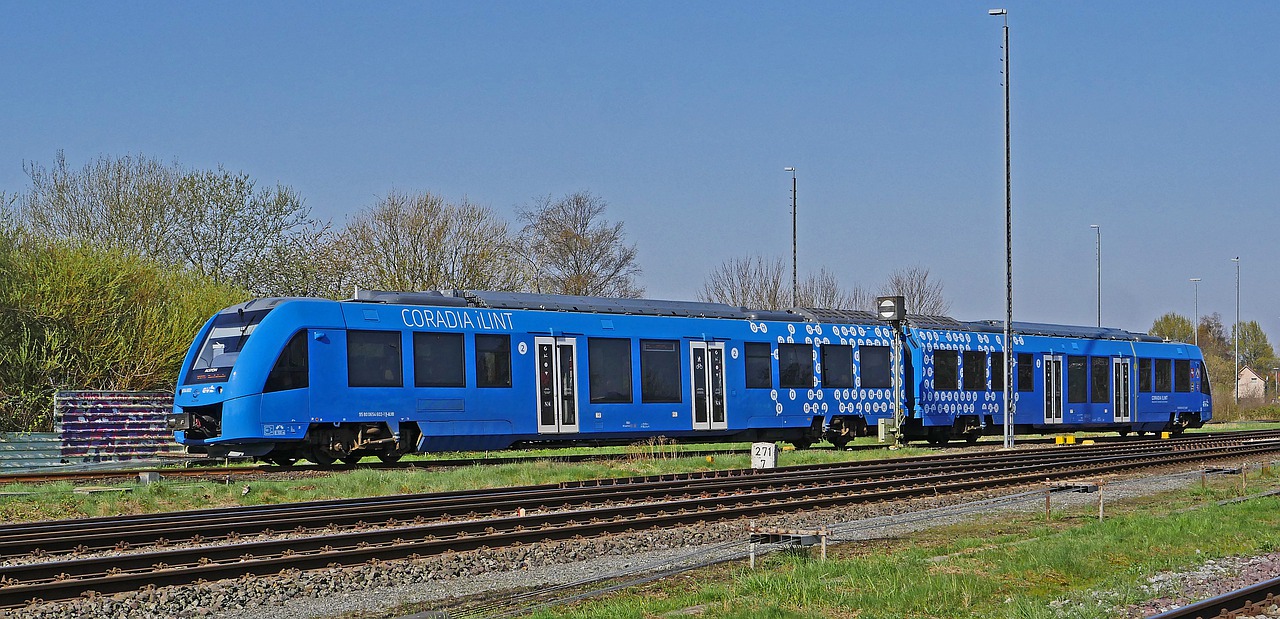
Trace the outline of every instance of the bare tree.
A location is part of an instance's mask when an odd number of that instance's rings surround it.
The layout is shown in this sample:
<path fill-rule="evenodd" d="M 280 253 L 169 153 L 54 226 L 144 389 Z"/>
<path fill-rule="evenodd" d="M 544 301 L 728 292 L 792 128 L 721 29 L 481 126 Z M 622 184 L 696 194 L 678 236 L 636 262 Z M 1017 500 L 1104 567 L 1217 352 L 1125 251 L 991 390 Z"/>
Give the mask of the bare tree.
<path fill-rule="evenodd" d="M 280 255 L 327 225 L 311 220 L 301 198 L 288 186 L 259 189 L 249 175 L 224 170 L 186 171 L 177 162 L 166 164 L 145 155 L 101 156 L 78 169 L 70 168 L 61 150 L 50 168 L 34 163 L 23 164 L 32 186 L 18 200 L 21 222 L 36 236 L 66 240 L 98 248 L 150 259 L 166 265 L 186 268 L 214 280 L 252 290 L 273 289 L 278 273 L 261 270 L 268 256 Z"/>
<path fill-rule="evenodd" d="M 643 291 L 636 281 L 642 270 L 636 262 L 637 246 L 627 244 L 622 222 L 611 223 L 603 218 L 608 203 L 587 191 L 579 191 L 554 201 L 550 195 L 535 199 L 532 205 L 520 207 L 517 214 L 524 225 L 520 234 L 520 245 L 528 267 L 532 272 L 532 283 L 535 291 L 564 294 L 622 297 L 639 297 Z"/>
<path fill-rule="evenodd" d="M 910 313 L 928 315 L 946 315 L 951 303 L 944 298 L 942 281 L 935 279 L 931 280 L 929 269 L 918 266 L 912 266 L 894 271 L 880 288 L 881 296 L 900 295 L 905 297 L 906 307 Z"/>
<path fill-rule="evenodd" d="M 350 281 L 363 287 L 400 290 L 463 289 L 487 289 L 506 290 L 523 288 L 526 274 L 516 247 L 510 237 L 506 222 L 495 216 L 491 209 L 464 201 L 459 204 L 448 204 L 440 197 L 429 193 L 411 194 L 392 191 L 375 205 L 359 213 L 340 234 L 337 251 Z"/>
<path fill-rule="evenodd" d="M 200 171 L 184 174 L 177 184 L 177 225 L 180 231 L 170 237 L 182 262 L 197 272 L 219 282 L 231 283 L 250 290 L 263 287 L 258 277 L 264 275 L 260 267 L 270 255 L 278 254 L 296 240 L 295 235 L 305 234 L 319 224 L 309 219 L 309 211 L 295 191 L 283 185 L 257 190 L 255 182 L 244 173 L 232 173 L 220 167 L 215 171 Z"/>
<path fill-rule="evenodd" d="M 46 237 L 72 239 L 101 249 L 118 250 L 170 263 L 176 262 L 171 243 L 178 218 L 177 203 L 177 185 L 184 172 L 176 163 L 167 165 L 141 154 L 118 157 L 100 156 L 76 171 L 68 166 L 64 153 L 59 150 L 50 168 L 28 161 L 22 165 L 32 185 L 20 200 L 20 212 L 33 233 Z"/>
<path fill-rule="evenodd" d="M 712 271 L 705 281 L 700 297 L 703 301 L 725 303 L 729 305 L 759 309 L 782 309 L 789 306 L 789 294 L 783 292 L 784 266 L 781 258 L 768 261 L 758 254 L 751 257 L 731 258 Z"/>
<path fill-rule="evenodd" d="M 811 274 L 799 283 L 799 304 L 803 307 L 838 309 L 867 309 L 873 304 L 869 293 L 859 286 L 847 289 L 840 285 L 836 277 L 823 266 L 817 273 Z"/>
<path fill-rule="evenodd" d="M 245 274 L 238 278 L 251 282 L 248 290 L 257 297 L 286 296 L 321 297 L 339 299 L 349 295 L 355 282 L 351 278 L 350 260 L 341 252 L 339 235 L 326 223 L 313 222 L 238 268 Z"/>
<path fill-rule="evenodd" d="M 751 257 L 733 258 L 724 262 L 711 273 L 704 283 L 700 298 L 709 302 L 719 302 L 756 309 L 786 309 L 792 306 L 790 294 L 785 285 L 786 266 L 782 258 L 766 259 L 759 254 Z M 824 267 L 818 273 L 809 275 L 799 283 L 799 296 L 796 303 L 801 307 L 813 307 L 839 309 L 860 309 L 870 305 L 869 295 L 859 286 L 847 290 L 840 285 L 835 276 Z"/>

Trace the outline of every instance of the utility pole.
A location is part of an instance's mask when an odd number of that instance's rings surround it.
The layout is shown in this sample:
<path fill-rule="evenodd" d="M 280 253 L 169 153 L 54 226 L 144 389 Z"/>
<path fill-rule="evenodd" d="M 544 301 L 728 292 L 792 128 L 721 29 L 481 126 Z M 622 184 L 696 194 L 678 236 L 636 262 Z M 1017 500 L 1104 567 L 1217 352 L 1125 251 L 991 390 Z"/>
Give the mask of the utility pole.
<path fill-rule="evenodd" d="M 793 273 L 792 282 L 793 286 L 792 301 L 792 307 L 798 306 L 798 288 L 797 265 L 797 214 L 796 207 L 797 193 L 796 168 L 787 166 L 784 170 L 792 173 L 792 205 L 793 233 L 792 237 L 793 253 Z"/>
<path fill-rule="evenodd" d="M 1006 222 L 1006 316 L 1003 335 L 1005 358 L 1004 409 L 1004 448 L 1011 448 L 1014 444 L 1014 423 L 1016 403 L 1013 394 L 1012 369 L 1016 358 L 1012 342 L 1013 289 L 1012 282 L 1012 259 L 1011 242 L 1012 236 L 1011 215 L 1010 98 L 1010 74 L 1009 33 L 1007 9 L 989 9 L 989 16 L 1003 16 L 1003 81 L 1004 93 L 1006 200 L 1005 218 Z"/>

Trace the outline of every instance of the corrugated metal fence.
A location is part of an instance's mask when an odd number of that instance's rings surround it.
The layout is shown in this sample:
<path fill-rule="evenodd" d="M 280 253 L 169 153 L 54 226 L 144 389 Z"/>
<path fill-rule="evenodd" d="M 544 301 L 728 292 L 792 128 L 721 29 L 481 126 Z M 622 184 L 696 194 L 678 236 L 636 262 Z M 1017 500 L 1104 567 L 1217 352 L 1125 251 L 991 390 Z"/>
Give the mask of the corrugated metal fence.
<path fill-rule="evenodd" d="M 29 468 L 55 466 L 66 464 L 61 455 L 61 440 L 56 433 L 0 433 L 0 469 L 10 470 L 18 468 Z"/>
<path fill-rule="evenodd" d="M 173 441 L 172 433 L 165 428 L 165 416 L 172 408 L 172 392 L 155 392 L 62 391 L 55 395 L 55 434 L 36 433 L 8 434 L 0 436 L 0 468 L 28 468 L 170 458 L 186 455 L 184 448 Z"/>

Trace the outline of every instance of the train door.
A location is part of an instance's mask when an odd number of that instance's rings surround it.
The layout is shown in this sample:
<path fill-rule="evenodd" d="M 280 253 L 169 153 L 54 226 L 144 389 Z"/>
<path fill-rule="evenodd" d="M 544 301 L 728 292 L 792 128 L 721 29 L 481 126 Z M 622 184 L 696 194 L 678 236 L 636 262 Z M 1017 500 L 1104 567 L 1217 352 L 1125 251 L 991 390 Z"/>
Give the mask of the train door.
<path fill-rule="evenodd" d="M 1112 402 L 1115 423 L 1131 422 L 1131 406 L 1132 398 L 1131 375 L 1131 360 L 1127 358 L 1113 359 Z"/>
<path fill-rule="evenodd" d="M 1063 418 L 1063 357 L 1059 355 L 1045 355 L 1043 359 L 1044 394 L 1045 399 L 1044 406 L 1044 423 L 1061 423 Z"/>
<path fill-rule="evenodd" d="M 560 337 L 535 337 L 538 365 L 538 431 L 543 434 L 566 433 L 579 432 L 578 407 L 576 339 Z"/>
<path fill-rule="evenodd" d="M 726 386 L 724 366 L 724 344 L 720 342 L 691 342 L 691 382 L 693 393 L 693 430 L 722 430 L 727 428 L 726 411 Z"/>

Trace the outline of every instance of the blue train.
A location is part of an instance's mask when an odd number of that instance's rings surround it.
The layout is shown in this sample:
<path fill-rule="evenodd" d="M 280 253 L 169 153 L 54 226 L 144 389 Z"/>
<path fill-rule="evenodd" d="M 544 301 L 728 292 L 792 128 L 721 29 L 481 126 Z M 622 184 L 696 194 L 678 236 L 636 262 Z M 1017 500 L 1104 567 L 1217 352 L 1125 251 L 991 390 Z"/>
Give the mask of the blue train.
<path fill-rule="evenodd" d="M 936 443 L 1004 433 L 1002 322 L 963 322 L 936 316 L 910 316 L 899 331 L 870 312 L 798 308 L 786 311 L 755 311 L 723 304 L 473 291 L 402 293 L 361 290 L 351 301 L 277 297 L 251 301 L 217 312 L 201 329 L 184 361 L 169 422 L 180 442 L 213 455 L 246 455 L 284 464 L 304 459 L 323 464 L 375 456 L 389 462 L 411 452 L 504 449 L 514 444 L 582 442 L 621 443 L 660 435 L 687 442 L 714 440 L 781 440 L 803 448 L 823 438 L 839 446 L 894 419 L 895 372 L 902 385 L 902 436 Z M 1211 395 L 1199 348 L 1120 330 L 1014 323 L 1016 433 L 1098 430 L 1145 433 L 1199 427 L 1211 417 Z M 896 332 L 902 354 L 893 355 Z"/>

